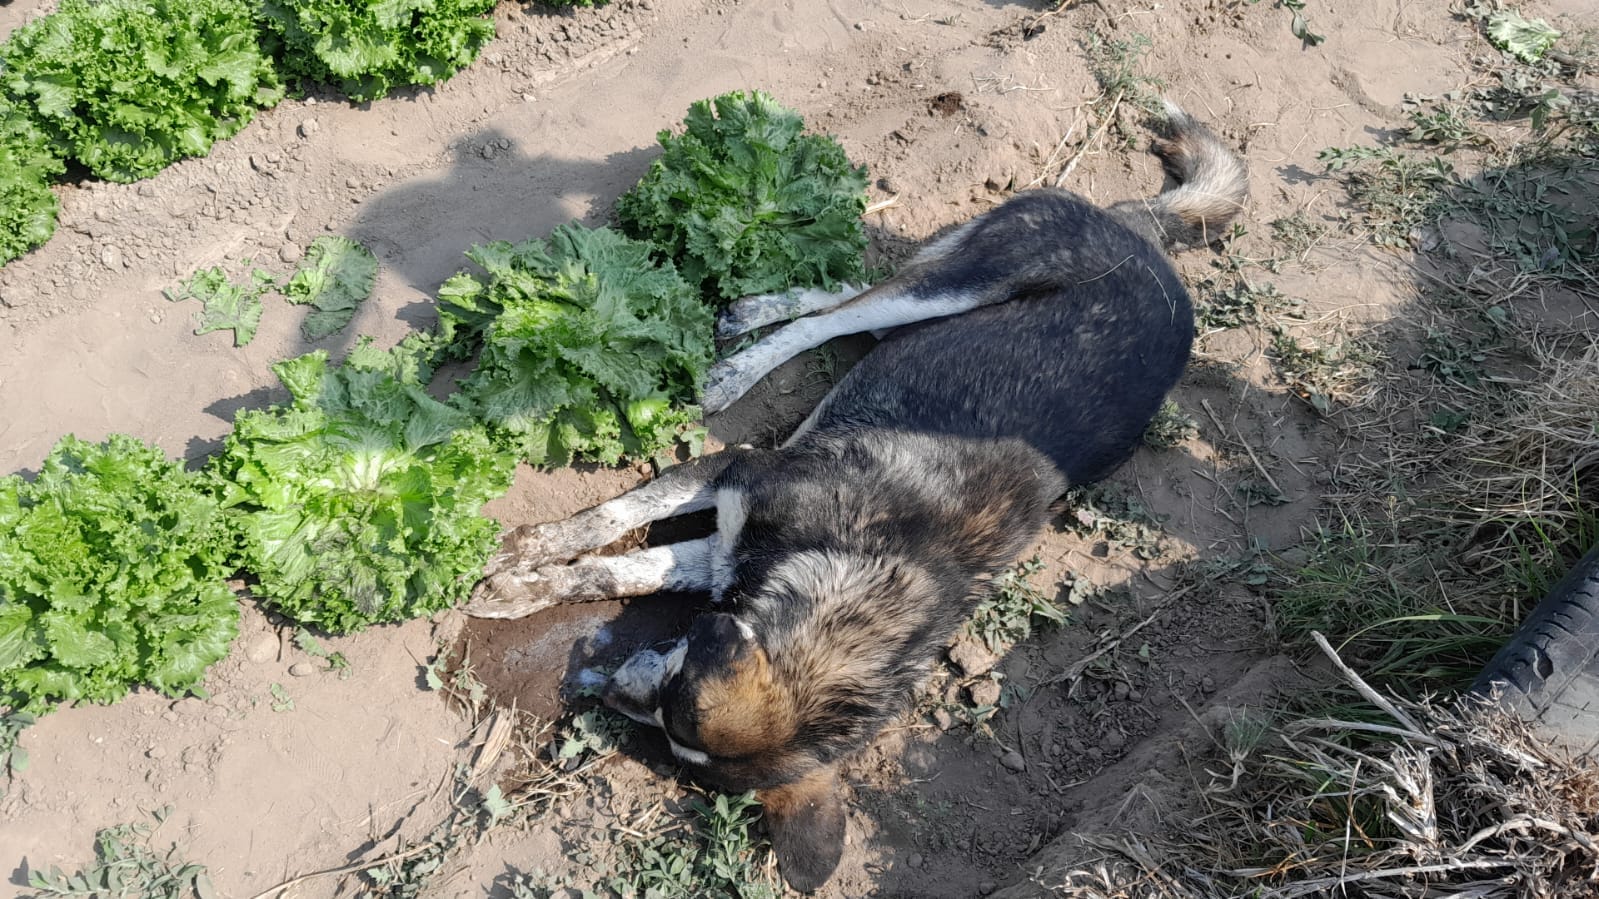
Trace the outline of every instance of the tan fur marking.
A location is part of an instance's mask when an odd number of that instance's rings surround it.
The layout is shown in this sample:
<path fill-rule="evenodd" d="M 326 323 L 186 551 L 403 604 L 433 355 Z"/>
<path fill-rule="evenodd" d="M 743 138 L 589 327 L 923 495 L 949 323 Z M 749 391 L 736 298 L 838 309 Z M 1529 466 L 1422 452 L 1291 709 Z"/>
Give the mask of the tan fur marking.
<path fill-rule="evenodd" d="M 795 782 L 761 790 L 758 796 L 769 819 L 786 819 L 809 807 L 820 805 L 833 794 L 837 787 L 833 770 L 823 769 Z"/>
<path fill-rule="evenodd" d="M 777 750 L 796 734 L 798 725 L 791 697 L 773 681 L 769 660 L 762 649 L 755 646 L 750 655 L 736 663 L 727 676 L 700 682 L 697 697 L 699 716 L 697 735 L 702 746 L 713 755 L 739 757 Z"/>

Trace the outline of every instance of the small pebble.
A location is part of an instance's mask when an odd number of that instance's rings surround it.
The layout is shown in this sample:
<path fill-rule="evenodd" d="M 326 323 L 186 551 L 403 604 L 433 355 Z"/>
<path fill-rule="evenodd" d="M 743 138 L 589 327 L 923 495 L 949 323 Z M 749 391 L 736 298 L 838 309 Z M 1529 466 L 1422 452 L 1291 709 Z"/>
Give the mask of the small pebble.
<path fill-rule="evenodd" d="M 318 668 L 315 664 L 305 661 L 295 662 L 290 668 L 289 672 L 292 676 L 299 677 L 305 677 L 316 673 Z"/>
<path fill-rule="evenodd" d="M 292 264 L 300 260 L 303 256 L 303 252 L 297 243 L 284 243 L 278 251 L 278 255 L 281 261 Z"/>

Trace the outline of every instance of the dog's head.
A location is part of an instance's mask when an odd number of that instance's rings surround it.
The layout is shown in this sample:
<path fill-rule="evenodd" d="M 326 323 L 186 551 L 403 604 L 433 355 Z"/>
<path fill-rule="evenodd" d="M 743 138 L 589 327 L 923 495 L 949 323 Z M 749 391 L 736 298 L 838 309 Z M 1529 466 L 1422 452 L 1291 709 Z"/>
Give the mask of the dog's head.
<path fill-rule="evenodd" d="M 757 790 L 782 872 L 789 885 L 806 893 L 816 890 L 831 876 L 842 854 L 846 816 L 832 762 L 800 736 L 804 716 L 790 687 L 774 676 L 772 660 L 749 625 L 728 614 L 707 614 L 698 618 L 687 636 L 663 653 L 646 649 L 634 655 L 613 676 L 603 693 L 606 704 L 637 721 L 662 728 L 675 756 L 693 769 L 695 777 L 732 790 Z"/>

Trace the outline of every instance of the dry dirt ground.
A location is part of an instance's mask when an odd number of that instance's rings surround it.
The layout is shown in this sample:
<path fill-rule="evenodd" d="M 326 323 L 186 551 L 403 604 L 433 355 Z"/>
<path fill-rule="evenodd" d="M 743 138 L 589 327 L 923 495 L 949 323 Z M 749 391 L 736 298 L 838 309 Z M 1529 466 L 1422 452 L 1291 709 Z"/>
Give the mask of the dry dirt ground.
<path fill-rule="evenodd" d="M 1417 291 L 1405 258 L 1369 248 L 1343 224 L 1343 196 L 1315 159 L 1320 148 L 1367 144 L 1401 123 L 1401 98 L 1461 87 L 1484 44 L 1442 1 L 1310 0 L 1306 11 L 1326 42 L 1309 48 L 1290 34 L 1289 12 L 1264 1 L 1089 2 L 1047 17 L 1040 3 L 997 0 L 624 0 L 564 16 L 506 2 L 496 12 L 500 35 L 472 68 L 443 85 L 358 106 L 321 96 L 286 101 L 212 152 L 136 185 L 66 184 L 59 233 L 46 247 L 0 270 L 0 472 L 32 472 L 58 436 L 128 432 L 194 461 L 218 446 L 235 410 L 283 397 L 268 366 L 303 351 L 298 310 L 270 297 L 257 339 L 235 350 L 227 333 L 193 336 L 193 306 L 168 304 L 160 291 L 207 264 L 288 272 L 312 237 L 331 231 L 365 242 L 381 260 L 377 292 L 350 330 L 319 345 L 338 353 L 357 332 L 386 343 L 430 322 L 430 296 L 474 242 L 539 236 L 570 218 L 597 224 L 654 155 L 654 132 L 678 121 L 691 101 L 734 88 L 766 88 L 871 168 L 874 200 L 898 199 L 870 221 L 884 258 L 1056 172 L 1083 147 L 1068 186 L 1101 202 L 1158 191 L 1161 169 L 1141 144 L 1094 133 L 1089 104 L 1103 101 L 1084 46 L 1090 32 L 1151 41 L 1140 68 L 1247 155 L 1253 188 L 1241 251 L 1270 255 L 1270 222 L 1298 213 L 1332 230 L 1274 278 L 1310 321 L 1363 330 L 1402 313 Z M 1143 452 L 1114 478 L 1120 496 L 1160 522 L 1154 529 L 1086 527 L 1069 511 L 1035 547 L 1046 568 L 1035 580 L 1072 608 L 1071 621 L 1021 644 L 997 666 L 1004 707 L 974 728 L 967 712 L 997 678 L 949 671 L 922 705 L 847 768 L 854 800 L 845 859 L 824 896 L 1033 896 L 1070 854 L 1072 836 L 1116 826 L 1159 827 L 1181 802 L 1226 710 L 1271 702 L 1300 675 L 1275 644 L 1265 603 L 1247 584 L 1252 550 L 1291 551 L 1312 525 L 1322 488 L 1340 476 L 1335 434 L 1274 375 L 1257 335 L 1233 330 L 1206 337 L 1176 398 L 1199 430 L 1174 450 Z M 0 893 L 20 892 L 29 871 L 88 862 L 96 829 L 170 805 L 156 840 L 207 866 L 221 896 L 251 897 L 299 874 L 353 864 L 424 839 L 447 815 L 457 766 L 476 759 L 482 730 L 426 686 L 425 667 L 444 647 L 462 647 L 493 698 L 549 718 L 585 704 L 571 677 L 624 651 L 694 602 L 668 598 L 629 606 L 566 610 L 516 623 L 467 622 L 456 614 L 322 642 L 349 658 L 348 676 L 319 671 L 281 628 L 246 601 L 243 635 L 205 682 L 210 697 L 174 701 L 143 691 L 114 706 L 60 709 L 24 733 L 33 763 L 0 800 Z M 499 829 L 457 854 L 424 896 L 506 895 L 509 872 L 542 869 L 583 884 L 587 856 L 617 827 L 654 826 L 680 810 L 685 793 L 648 737 L 587 771 L 583 789 L 523 826 Z M 775 441 L 866 344 L 858 339 L 787 366 L 711 427 L 721 440 Z M 644 476 L 627 469 L 520 473 L 515 491 L 491 510 L 509 525 L 556 518 L 618 493 Z M 283 896 L 358 895 L 362 880 L 328 875 L 294 885 Z M 1586 0 L 1549 0 L 1527 10 L 1560 23 L 1580 14 Z M 0 34 L 46 8 L 33 0 L 0 5 Z M 1179 261 L 1191 279 L 1207 275 L 1214 254 L 1195 251 Z M 1190 559 L 1227 576 L 1196 580 Z"/>

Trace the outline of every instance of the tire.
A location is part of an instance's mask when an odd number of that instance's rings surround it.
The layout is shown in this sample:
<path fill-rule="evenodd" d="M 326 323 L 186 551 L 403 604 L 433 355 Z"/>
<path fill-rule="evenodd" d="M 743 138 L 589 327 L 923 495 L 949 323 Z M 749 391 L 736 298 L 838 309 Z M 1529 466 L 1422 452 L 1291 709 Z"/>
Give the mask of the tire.
<path fill-rule="evenodd" d="M 1558 582 L 1478 676 L 1472 690 L 1483 695 L 1496 695 L 1500 704 L 1528 719 L 1545 735 L 1577 755 L 1599 760 L 1599 545 L 1595 546 Z"/>

